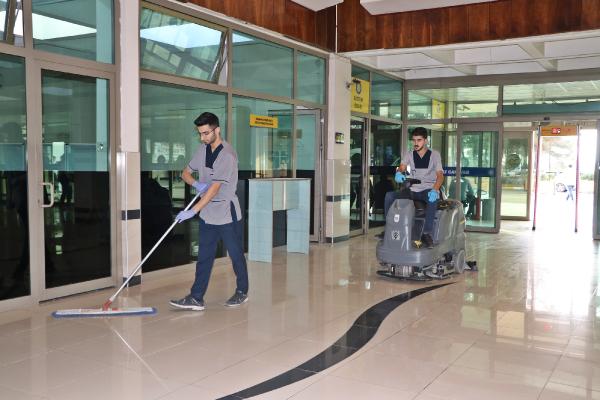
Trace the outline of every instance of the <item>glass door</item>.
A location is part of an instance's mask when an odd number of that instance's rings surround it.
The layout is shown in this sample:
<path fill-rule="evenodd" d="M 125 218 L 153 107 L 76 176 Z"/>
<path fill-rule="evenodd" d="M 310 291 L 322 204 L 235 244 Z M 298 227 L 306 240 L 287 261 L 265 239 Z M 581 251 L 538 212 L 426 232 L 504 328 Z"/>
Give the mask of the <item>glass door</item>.
<path fill-rule="evenodd" d="M 395 190 L 394 176 L 396 167 L 399 165 L 401 158 L 400 147 L 402 131 L 402 125 L 379 121 L 372 119 L 369 137 L 370 156 L 369 169 L 369 228 L 372 228 L 385 225 L 384 205 L 385 193 Z"/>
<path fill-rule="evenodd" d="M 497 174 L 500 170 L 499 144 L 501 128 L 499 124 L 459 124 L 458 131 L 458 167 L 456 172 L 455 189 L 452 196 L 463 203 L 467 220 L 466 228 L 471 231 L 498 232 L 500 225 L 500 209 L 499 204 L 500 181 Z"/>
<path fill-rule="evenodd" d="M 42 118 L 38 127 L 41 138 L 40 152 L 38 156 L 41 179 L 38 195 L 42 222 L 32 226 L 43 226 L 43 233 L 39 234 L 40 246 L 35 246 L 36 258 L 43 261 L 42 299 L 48 299 L 114 285 L 113 272 L 113 230 L 111 202 L 110 153 L 112 125 L 110 97 L 111 81 L 109 76 L 95 77 L 81 75 L 83 71 L 75 68 L 68 71 L 53 70 L 51 65 L 45 65 L 40 69 Z"/>
<path fill-rule="evenodd" d="M 523 124 L 523 127 L 509 127 L 505 122 L 503 137 L 502 172 L 501 185 L 502 194 L 501 207 L 501 219 L 529 221 L 530 213 L 531 174 L 530 161 L 532 159 L 533 129 L 530 123 Z"/>
<path fill-rule="evenodd" d="M 321 193 L 321 162 L 322 158 L 321 149 L 321 112 L 317 109 L 305 109 L 299 108 L 296 112 L 296 127 L 295 144 L 296 178 L 307 178 L 311 179 L 311 199 L 310 240 L 320 242 L 320 222 L 322 194 Z"/>
<path fill-rule="evenodd" d="M 350 138 L 350 151 L 351 173 L 350 196 L 350 225 L 349 229 L 351 234 L 362 234 L 364 230 L 365 213 L 367 198 L 363 193 L 363 189 L 365 181 L 365 174 L 363 170 L 364 162 L 366 155 L 366 125 L 367 121 L 363 118 L 356 117 L 352 117 L 351 121 Z"/>

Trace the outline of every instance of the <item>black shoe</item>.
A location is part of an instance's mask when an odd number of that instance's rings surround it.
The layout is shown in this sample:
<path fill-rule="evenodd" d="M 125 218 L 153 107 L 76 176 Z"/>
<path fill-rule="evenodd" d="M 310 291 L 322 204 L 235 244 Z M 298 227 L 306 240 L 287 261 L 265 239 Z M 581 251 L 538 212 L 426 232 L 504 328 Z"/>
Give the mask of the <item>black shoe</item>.
<path fill-rule="evenodd" d="M 381 240 L 384 239 L 385 233 L 386 232 L 382 232 L 380 233 L 375 235 L 375 239 L 376 238 Z"/>
<path fill-rule="evenodd" d="M 178 300 L 172 300 L 168 303 L 172 306 L 178 308 L 192 310 L 197 311 L 201 311 L 205 309 L 205 304 L 203 300 L 198 300 L 194 298 L 190 295 Z"/>
<path fill-rule="evenodd" d="M 240 291 L 236 291 L 232 297 L 228 300 L 226 302 L 224 305 L 228 307 L 235 307 L 240 305 L 248 301 L 248 297 L 247 294 L 243 293 Z"/>
<path fill-rule="evenodd" d="M 429 248 L 433 248 L 434 247 L 434 243 L 432 238 L 430 234 L 426 233 L 424 233 L 421 237 L 421 241 L 425 247 Z"/>

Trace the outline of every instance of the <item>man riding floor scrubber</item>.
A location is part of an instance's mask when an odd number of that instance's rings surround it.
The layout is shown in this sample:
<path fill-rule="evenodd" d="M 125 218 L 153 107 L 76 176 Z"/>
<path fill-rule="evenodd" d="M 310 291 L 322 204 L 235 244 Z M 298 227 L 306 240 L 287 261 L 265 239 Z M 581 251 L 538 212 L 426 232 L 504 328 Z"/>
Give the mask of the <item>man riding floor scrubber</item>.
<path fill-rule="evenodd" d="M 476 262 L 466 262 L 465 244 L 466 238 L 465 231 L 465 218 L 461 202 L 457 200 L 447 199 L 438 202 L 432 237 L 435 245 L 431 247 L 423 246 L 421 240 L 425 216 L 425 206 L 422 201 L 410 199 L 409 185 L 421 183 L 417 180 L 408 178 L 404 182 L 398 197 L 391 206 L 386 216 L 386 225 L 383 237 L 377 245 L 376 254 L 378 260 L 383 269 L 378 271 L 379 275 L 396 278 L 418 280 L 442 279 L 447 278 L 453 273 L 461 273 L 466 269 L 476 270 Z"/>

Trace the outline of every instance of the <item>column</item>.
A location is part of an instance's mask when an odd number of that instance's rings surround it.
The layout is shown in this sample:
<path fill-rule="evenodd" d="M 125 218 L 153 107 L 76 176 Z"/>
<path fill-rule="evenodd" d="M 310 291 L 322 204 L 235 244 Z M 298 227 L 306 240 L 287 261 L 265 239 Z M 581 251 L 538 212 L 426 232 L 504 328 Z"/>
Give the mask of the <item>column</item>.
<path fill-rule="evenodd" d="M 328 101 L 329 105 L 328 118 L 328 130 L 325 138 L 327 151 L 326 160 L 326 192 L 325 225 L 325 241 L 332 243 L 347 240 L 349 233 L 350 201 L 350 123 L 351 116 L 350 107 L 350 90 L 348 84 L 351 80 L 351 67 L 350 60 L 331 53 L 329 61 L 329 74 Z M 336 133 L 343 135 L 343 143 L 336 143 Z"/>

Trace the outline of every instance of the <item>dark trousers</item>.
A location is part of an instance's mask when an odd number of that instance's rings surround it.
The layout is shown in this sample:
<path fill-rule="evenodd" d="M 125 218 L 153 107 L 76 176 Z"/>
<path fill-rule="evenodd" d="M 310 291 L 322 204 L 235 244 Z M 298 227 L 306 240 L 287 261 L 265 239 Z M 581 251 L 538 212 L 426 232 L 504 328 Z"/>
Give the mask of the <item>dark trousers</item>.
<path fill-rule="evenodd" d="M 234 271 L 236 276 L 236 290 L 247 294 L 248 290 L 248 277 L 246 260 L 244 255 L 243 246 L 243 221 L 236 221 L 235 213 L 232 213 L 234 222 L 222 225 L 216 225 L 206 224 L 204 220 L 200 219 L 199 228 L 199 236 L 198 259 L 196 265 L 196 271 L 195 280 L 191 289 L 191 295 L 198 300 L 202 300 L 207 289 L 215 257 L 216 250 L 219 239 L 221 239 L 225 247 L 232 262 Z"/>
<path fill-rule="evenodd" d="M 566 199 L 569 200 L 569 199 L 574 200 L 574 196 L 573 195 L 575 187 L 575 185 L 567 185 L 567 191 L 568 193 Z"/>
<path fill-rule="evenodd" d="M 423 233 L 432 234 L 437 207 L 438 201 L 432 202 L 434 203 L 428 201 L 428 194 L 431 190 L 429 189 L 423 191 L 417 192 L 410 191 L 410 198 L 413 200 L 418 200 L 426 202 L 426 213 Z M 386 193 L 384 201 L 384 206 L 386 218 L 387 218 L 387 214 L 391 206 L 396 199 L 405 198 L 405 193 L 409 191 L 391 191 Z"/>

